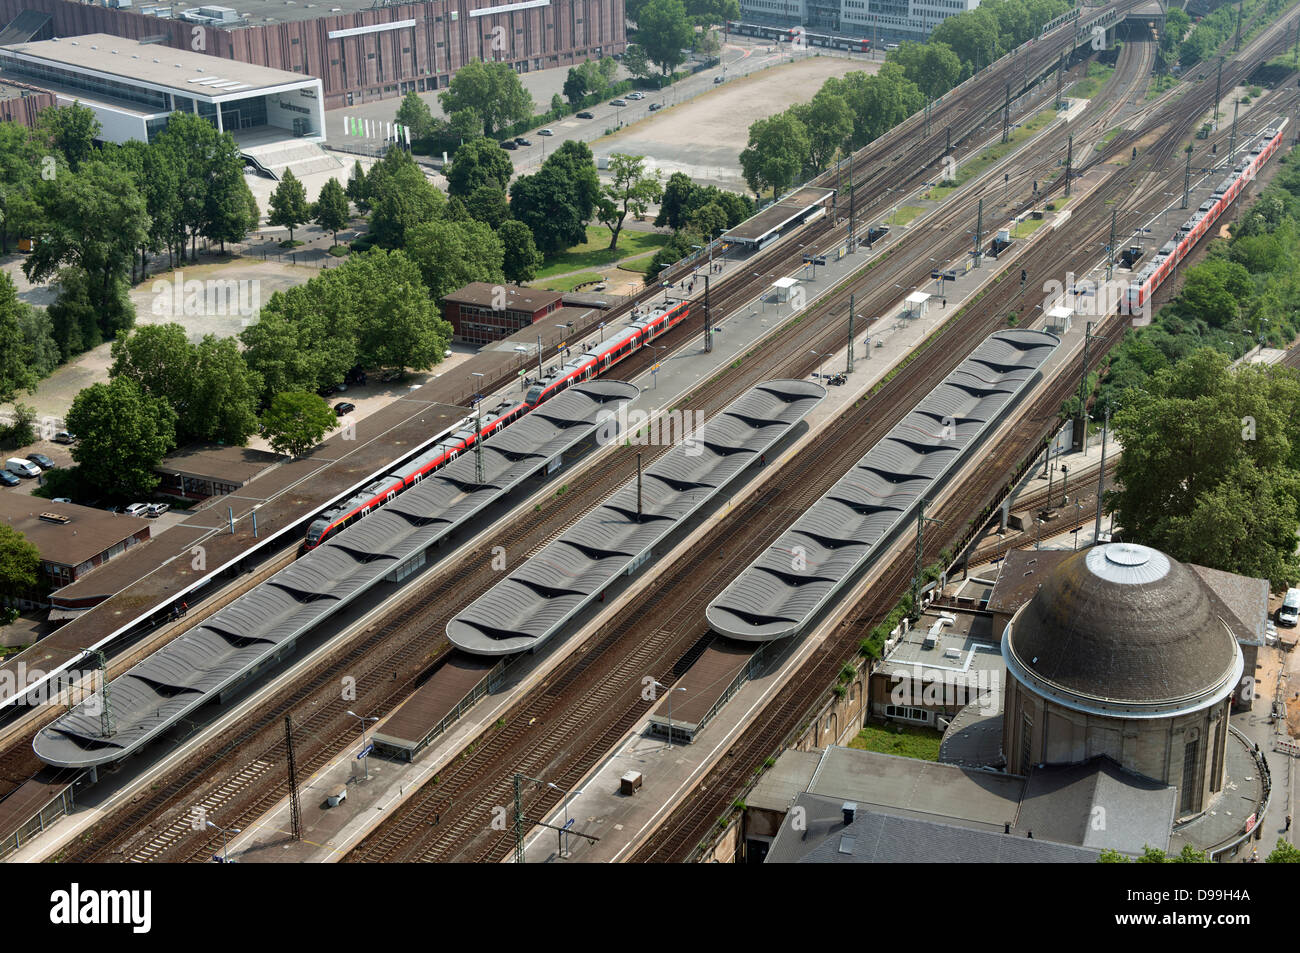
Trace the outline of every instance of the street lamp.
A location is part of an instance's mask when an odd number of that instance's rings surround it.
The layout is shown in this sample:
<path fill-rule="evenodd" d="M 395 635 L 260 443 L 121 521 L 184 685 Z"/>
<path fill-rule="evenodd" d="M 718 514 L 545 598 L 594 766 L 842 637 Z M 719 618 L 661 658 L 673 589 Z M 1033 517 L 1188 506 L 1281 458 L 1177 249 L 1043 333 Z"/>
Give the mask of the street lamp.
<path fill-rule="evenodd" d="M 656 680 L 651 679 L 653 685 L 668 692 L 668 749 L 673 748 L 672 739 L 673 728 L 672 709 L 672 696 L 673 692 L 686 692 L 685 688 L 679 687 L 671 689 Z"/>
<path fill-rule="evenodd" d="M 482 395 L 479 392 L 479 381 L 474 381 L 474 403 L 476 404 L 482 399 Z M 471 372 L 470 376 L 473 378 L 481 378 L 485 375 L 480 372 Z"/>
<path fill-rule="evenodd" d="M 660 365 L 657 355 L 655 361 L 651 369 L 652 376 L 654 379 L 654 385 L 653 389 L 657 391 L 657 375 Z M 649 345 L 653 350 L 666 351 L 669 347 L 665 345 L 663 346 Z"/>
<path fill-rule="evenodd" d="M 566 857 L 570 855 L 569 844 L 569 802 L 574 796 L 582 794 L 586 792 L 581 788 L 566 792 L 557 785 L 551 782 L 546 782 L 547 787 L 561 793 L 565 794 L 563 802 L 563 807 L 565 815 L 564 832 L 564 844 L 562 850 L 561 856 Z"/>
<path fill-rule="evenodd" d="M 223 828 L 208 820 L 205 825 L 221 832 L 223 840 L 221 859 L 221 863 L 231 863 L 228 854 L 228 849 L 227 834 L 240 834 L 242 829 L 236 828 Z"/>
<path fill-rule="evenodd" d="M 824 367 L 826 359 L 829 356 L 825 353 L 812 350 L 811 349 L 810 354 L 819 357 L 819 365 L 817 377 L 820 379 L 824 379 Z"/>
<path fill-rule="evenodd" d="M 379 721 L 378 717 L 363 717 L 348 709 L 346 714 L 359 720 L 361 732 L 361 752 L 360 756 L 365 770 L 365 780 L 369 779 L 368 770 L 368 753 L 366 749 L 366 731 L 365 726 L 367 722 Z"/>

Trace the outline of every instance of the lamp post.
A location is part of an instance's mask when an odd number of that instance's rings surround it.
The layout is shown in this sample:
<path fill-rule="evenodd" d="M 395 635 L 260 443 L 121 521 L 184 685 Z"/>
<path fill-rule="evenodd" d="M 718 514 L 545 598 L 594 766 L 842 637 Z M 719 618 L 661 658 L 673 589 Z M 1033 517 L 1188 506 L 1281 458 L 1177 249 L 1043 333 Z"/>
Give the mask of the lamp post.
<path fill-rule="evenodd" d="M 563 802 L 563 807 L 565 816 L 563 845 L 561 852 L 561 857 L 568 857 L 570 854 L 569 845 L 569 803 L 572 797 L 585 793 L 583 789 L 579 788 L 568 792 L 551 782 L 546 782 L 547 787 L 565 795 Z"/>
<path fill-rule="evenodd" d="M 672 749 L 673 720 L 672 715 L 672 696 L 673 692 L 686 692 L 685 687 L 670 688 L 657 681 L 652 679 L 653 685 L 668 692 L 668 748 Z"/>
<path fill-rule="evenodd" d="M 228 834 L 237 834 L 241 833 L 241 829 L 237 828 L 223 828 L 208 820 L 205 825 L 221 832 L 223 841 L 221 859 L 221 863 L 230 863 L 228 852 L 228 842 L 227 838 Z"/>
<path fill-rule="evenodd" d="M 823 374 L 826 359 L 828 355 L 822 352 L 818 352 L 814 350 L 810 350 L 810 354 L 819 358 L 818 372 L 816 376 L 820 379 L 824 379 L 824 372 Z"/>
<path fill-rule="evenodd" d="M 368 753 L 366 750 L 366 731 L 365 726 L 367 722 L 372 722 L 380 720 L 376 717 L 363 717 L 348 709 L 346 714 L 359 720 L 361 732 L 361 758 L 365 772 L 365 779 L 368 780 Z"/>

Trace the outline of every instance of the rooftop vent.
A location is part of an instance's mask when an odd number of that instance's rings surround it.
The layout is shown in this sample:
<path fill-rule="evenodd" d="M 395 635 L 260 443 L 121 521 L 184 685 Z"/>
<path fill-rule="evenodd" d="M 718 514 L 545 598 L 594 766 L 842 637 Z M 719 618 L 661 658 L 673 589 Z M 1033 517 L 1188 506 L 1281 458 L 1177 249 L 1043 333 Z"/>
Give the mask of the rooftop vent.
<path fill-rule="evenodd" d="M 842 811 L 843 821 L 845 825 L 853 824 L 856 816 L 857 802 L 844 802 L 841 809 Z"/>
<path fill-rule="evenodd" d="M 38 515 L 40 520 L 53 523 L 66 524 L 71 521 L 69 516 L 52 512 L 43 512 Z"/>

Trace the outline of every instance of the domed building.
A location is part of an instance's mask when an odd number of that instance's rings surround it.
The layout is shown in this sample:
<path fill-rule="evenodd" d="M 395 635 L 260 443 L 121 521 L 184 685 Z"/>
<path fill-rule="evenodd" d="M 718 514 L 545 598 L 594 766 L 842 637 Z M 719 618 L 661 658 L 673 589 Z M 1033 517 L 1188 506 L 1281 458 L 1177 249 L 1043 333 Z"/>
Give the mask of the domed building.
<path fill-rule="evenodd" d="M 1177 817 L 1187 817 L 1205 810 L 1225 782 L 1231 698 L 1243 674 L 1243 655 L 1219 601 L 1197 573 L 1159 551 L 1140 545 L 1113 542 L 1070 555 L 1043 578 L 1037 592 L 1014 613 L 1003 634 L 1001 648 L 1007 671 L 1003 718 L 1003 751 L 1011 774 L 1026 774 L 1037 765 L 1073 764 L 1104 754 L 1126 769 L 1176 788 Z"/>

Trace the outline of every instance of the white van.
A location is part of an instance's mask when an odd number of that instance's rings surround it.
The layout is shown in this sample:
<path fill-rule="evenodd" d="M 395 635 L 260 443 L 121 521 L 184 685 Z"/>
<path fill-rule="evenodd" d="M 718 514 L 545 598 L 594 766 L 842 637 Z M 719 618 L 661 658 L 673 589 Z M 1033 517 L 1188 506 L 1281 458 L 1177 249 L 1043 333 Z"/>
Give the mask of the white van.
<path fill-rule="evenodd" d="M 9 458 L 6 462 L 6 469 L 19 477 L 32 478 L 39 476 L 41 472 L 40 467 L 28 460 L 20 458 Z"/>
<path fill-rule="evenodd" d="M 1278 624 L 1289 627 L 1295 627 L 1300 619 L 1300 588 L 1291 588 L 1287 592 L 1277 618 Z"/>

